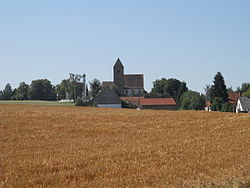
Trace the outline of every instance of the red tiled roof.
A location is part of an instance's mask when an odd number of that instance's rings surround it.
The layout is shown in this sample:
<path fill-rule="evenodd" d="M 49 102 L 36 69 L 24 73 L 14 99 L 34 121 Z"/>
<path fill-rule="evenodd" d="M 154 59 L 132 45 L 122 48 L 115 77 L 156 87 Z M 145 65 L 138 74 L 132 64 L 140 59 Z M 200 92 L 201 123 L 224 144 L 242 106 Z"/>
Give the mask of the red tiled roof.
<path fill-rule="evenodd" d="M 230 103 L 237 103 L 237 100 L 240 96 L 240 94 L 236 92 L 228 92 L 229 97 L 228 98 Z"/>
<path fill-rule="evenodd" d="M 119 98 L 123 101 L 128 101 L 132 103 L 137 105 L 140 99 L 143 99 L 145 97 L 121 97 Z"/>
<path fill-rule="evenodd" d="M 175 98 L 144 98 L 139 100 L 139 104 L 143 106 L 150 105 L 176 105 L 176 103 L 174 99 Z"/>

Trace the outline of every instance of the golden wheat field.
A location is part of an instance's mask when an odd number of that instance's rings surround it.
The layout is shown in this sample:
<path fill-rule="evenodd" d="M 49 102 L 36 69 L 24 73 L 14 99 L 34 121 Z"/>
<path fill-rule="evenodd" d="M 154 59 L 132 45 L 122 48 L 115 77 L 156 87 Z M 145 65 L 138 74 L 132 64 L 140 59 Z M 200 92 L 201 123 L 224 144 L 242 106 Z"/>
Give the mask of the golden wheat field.
<path fill-rule="evenodd" d="M 18 105 L 0 105 L 0 187 L 111 187 L 129 187 L 242 187 L 250 187 L 250 114 L 241 114 L 195 111 L 161 111 L 145 110 L 139 111 L 131 109 L 108 109 L 80 107 Z"/>

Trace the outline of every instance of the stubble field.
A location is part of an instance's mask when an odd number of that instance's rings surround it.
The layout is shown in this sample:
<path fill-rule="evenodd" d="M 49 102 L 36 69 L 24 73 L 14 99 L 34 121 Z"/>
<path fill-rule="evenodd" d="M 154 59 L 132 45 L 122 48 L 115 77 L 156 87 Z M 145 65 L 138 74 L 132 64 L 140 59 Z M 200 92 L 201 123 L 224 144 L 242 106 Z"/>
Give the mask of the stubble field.
<path fill-rule="evenodd" d="M 0 109 L 0 187 L 138 187 L 245 187 L 250 186 L 250 114 L 241 114 L 194 111 L 162 111 L 144 110 L 140 111 L 125 109 L 107 109 L 76 107 L 19 105 L 13 105 L 1 104 Z"/>

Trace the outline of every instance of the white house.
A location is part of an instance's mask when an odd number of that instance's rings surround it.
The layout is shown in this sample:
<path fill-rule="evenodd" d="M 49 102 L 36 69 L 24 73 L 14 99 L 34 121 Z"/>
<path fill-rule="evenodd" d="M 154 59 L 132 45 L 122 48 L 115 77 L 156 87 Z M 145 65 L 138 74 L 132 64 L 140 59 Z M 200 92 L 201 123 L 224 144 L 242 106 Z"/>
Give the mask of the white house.
<path fill-rule="evenodd" d="M 239 97 L 237 101 L 236 108 L 236 113 L 244 112 L 249 113 L 250 113 L 250 98 L 246 97 Z"/>

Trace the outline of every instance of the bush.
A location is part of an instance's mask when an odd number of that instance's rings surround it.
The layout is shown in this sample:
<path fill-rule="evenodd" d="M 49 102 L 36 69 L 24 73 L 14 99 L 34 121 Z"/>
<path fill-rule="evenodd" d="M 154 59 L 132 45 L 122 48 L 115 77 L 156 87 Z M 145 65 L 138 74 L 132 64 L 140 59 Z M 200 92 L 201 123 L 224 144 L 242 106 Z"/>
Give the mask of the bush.
<path fill-rule="evenodd" d="M 215 97 L 212 102 L 211 109 L 213 111 L 221 111 L 222 106 L 223 102 L 222 104 L 222 98 L 216 97 Z"/>
<path fill-rule="evenodd" d="M 76 106 L 86 106 L 86 105 L 81 99 L 77 99 L 75 105 Z"/>
<path fill-rule="evenodd" d="M 224 112 L 233 112 L 234 110 L 232 106 L 228 101 L 226 104 L 225 102 L 222 106 L 222 107 L 221 111 Z"/>

